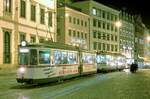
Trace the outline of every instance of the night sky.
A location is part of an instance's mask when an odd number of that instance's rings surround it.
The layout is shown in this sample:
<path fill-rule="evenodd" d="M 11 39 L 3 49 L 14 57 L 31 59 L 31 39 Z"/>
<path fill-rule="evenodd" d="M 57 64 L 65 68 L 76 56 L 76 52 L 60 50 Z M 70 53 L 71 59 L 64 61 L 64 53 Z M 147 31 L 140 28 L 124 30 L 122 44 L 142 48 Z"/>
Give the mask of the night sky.
<path fill-rule="evenodd" d="M 106 5 L 112 5 L 121 9 L 126 9 L 127 12 L 134 14 L 140 14 L 142 18 L 144 24 L 148 27 L 150 27 L 150 9 L 149 11 L 150 7 L 150 4 L 148 0 L 94 0 L 101 3 L 102 3 Z"/>
<path fill-rule="evenodd" d="M 150 5 L 149 0 L 94 0 L 101 3 L 102 3 L 102 4 L 116 7 L 120 9 L 126 9 L 126 12 L 128 12 L 134 15 L 136 14 L 141 15 L 143 22 L 146 26 L 150 28 L 150 12 L 149 8 L 150 10 Z M 83 0 L 73 0 L 76 1 L 85 1 Z"/>

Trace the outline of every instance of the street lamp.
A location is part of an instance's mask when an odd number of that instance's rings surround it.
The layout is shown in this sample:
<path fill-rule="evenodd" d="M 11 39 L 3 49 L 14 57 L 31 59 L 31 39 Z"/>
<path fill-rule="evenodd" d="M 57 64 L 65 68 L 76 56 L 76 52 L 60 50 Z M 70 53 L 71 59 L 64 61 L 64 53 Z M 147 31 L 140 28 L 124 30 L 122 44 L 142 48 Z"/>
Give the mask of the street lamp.
<path fill-rule="evenodd" d="M 150 36 L 148 36 L 147 39 L 147 41 L 150 41 Z"/>
<path fill-rule="evenodd" d="M 116 21 L 118 22 L 115 22 L 115 26 L 119 28 L 123 25 L 122 24 L 120 21 Z"/>

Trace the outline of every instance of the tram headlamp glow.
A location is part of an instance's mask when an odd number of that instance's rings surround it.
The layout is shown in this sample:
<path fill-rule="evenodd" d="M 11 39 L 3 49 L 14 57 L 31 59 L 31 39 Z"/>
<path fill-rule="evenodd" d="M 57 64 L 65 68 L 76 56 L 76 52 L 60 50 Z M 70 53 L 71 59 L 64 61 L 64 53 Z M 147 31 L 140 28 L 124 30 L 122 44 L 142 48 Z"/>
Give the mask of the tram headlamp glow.
<path fill-rule="evenodd" d="M 19 72 L 22 73 L 26 72 L 25 71 L 25 69 L 26 68 L 23 67 L 19 68 Z"/>

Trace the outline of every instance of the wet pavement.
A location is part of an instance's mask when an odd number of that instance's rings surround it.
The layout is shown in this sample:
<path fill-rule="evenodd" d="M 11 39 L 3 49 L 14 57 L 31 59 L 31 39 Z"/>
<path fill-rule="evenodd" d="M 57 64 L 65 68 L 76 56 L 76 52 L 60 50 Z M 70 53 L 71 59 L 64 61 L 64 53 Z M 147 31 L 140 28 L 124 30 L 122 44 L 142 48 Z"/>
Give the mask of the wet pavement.
<path fill-rule="evenodd" d="M 17 83 L 15 78 L 16 76 L 15 71 L 4 71 L 0 70 L 0 99 L 150 99 L 150 70 L 139 70 L 137 73 L 133 74 L 129 73 L 131 72 L 117 72 L 105 74 L 99 74 L 83 77 L 73 79 L 69 80 L 59 83 L 52 83 L 41 85 L 35 85 L 33 86 L 29 85 L 25 85 Z"/>

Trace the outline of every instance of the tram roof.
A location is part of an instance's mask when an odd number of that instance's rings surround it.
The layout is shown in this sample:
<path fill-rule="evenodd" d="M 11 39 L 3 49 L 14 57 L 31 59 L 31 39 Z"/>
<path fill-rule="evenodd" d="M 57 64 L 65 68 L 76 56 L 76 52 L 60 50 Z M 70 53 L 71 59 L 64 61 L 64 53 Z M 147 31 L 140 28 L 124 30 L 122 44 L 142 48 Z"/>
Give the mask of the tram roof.
<path fill-rule="evenodd" d="M 66 44 L 57 42 L 50 42 L 46 41 L 48 42 L 38 43 L 30 43 L 26 46 L 29 47 L 33 47 L 46 48 L 55 48 L 69 50 L 76 50 L 74 51 L 79 50 L 79 47 Z M 81 48 L 81 50 L 82 50 L 82 49 Z"/>

